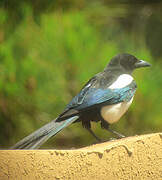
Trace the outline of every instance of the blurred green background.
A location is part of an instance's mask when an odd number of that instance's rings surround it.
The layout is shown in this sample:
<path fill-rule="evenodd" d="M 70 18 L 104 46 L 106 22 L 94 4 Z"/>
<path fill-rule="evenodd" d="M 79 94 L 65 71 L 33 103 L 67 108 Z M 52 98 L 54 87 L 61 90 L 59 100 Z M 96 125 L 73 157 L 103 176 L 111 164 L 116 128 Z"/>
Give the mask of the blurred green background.
<path fill-rule="evenodd" d="M 134 74 L 138 87 L 133 103 L 126 115 L 116 124 L 111 126 L 112 128 L 128 136 L 162 131 L 162 34 L 162 4 L 157 1 L 135 1 L 95 0 L 91 1 L 79 0 L 61 0 L 57 1 L 51 0 L 46 1 L 42 0 L 33 1 L 29 0 L 1 0 L 0 3 L 0 148 L 7 148 L 54 118 L 62 112 L 65 106 L 79 91 L 84 84 L 95 74 L 102 70 L 113 56 L 119 53 L 125 52 L 130 53 L 141 59 L 146 60 L 152 64 L 151 68 L 137 70 Z M 95 143 L 95 139 L 86 130 L 82 128 L 80 123 L 76 123 L 63 130 L 55 137 L 50 139 L 42 148 L 69 148 L 86 146 Z M 99 123 L 93 123 L 93 129 L 99 137 L 106 140 L 113 136 L 108 132 L 101 129 Z"/>

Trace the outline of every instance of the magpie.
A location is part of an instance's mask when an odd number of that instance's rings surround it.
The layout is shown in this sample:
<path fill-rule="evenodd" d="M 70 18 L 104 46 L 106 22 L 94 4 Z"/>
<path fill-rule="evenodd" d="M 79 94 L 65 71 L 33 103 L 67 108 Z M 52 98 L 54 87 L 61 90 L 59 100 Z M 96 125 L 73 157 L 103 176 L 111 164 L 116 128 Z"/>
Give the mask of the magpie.
<path fill-rule="evenodd" d="M 121 117 L 128 109 L 132 102 L 137 86 L 135 81 L 132 76 L 133 71 L 138 68 L 151 66 L 148 62 L 137 59 L 135 56 L 125 53 L 119 54 L 112 58 L 111 60 L 104 70 L 94 76 L 85 84 L 81 90 L 70 102 L 66 107 L 62 113 L 55 119 L 34 132 L 17 143 L 10 149 L 36 149 L 38 148 L 51 137 L 55 135 L 64 128 L 71 124 L 75 122 L 82 122 L 82 126 L 86 128 L 99 142 L 100 140 L 91 129 L 91 121 L 101 122 L 101 127 L 105 129 L 118 136 L 118 138 L 124 137 L 123 135 L 117 132 L 110 129 L 109 124 L 110 125 L 118 121 Z"/>

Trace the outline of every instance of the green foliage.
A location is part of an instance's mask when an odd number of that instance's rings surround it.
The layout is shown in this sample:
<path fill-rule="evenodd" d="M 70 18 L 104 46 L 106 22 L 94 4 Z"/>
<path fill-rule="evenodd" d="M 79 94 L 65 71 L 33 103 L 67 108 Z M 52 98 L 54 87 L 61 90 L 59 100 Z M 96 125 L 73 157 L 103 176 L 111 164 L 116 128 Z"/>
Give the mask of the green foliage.
<path fill-rule="evenodd" d="M 24 6 L 24 18 L 17 26 L 15 31 L 6 38 L 3 38 L 4 31 L 3 27 L 0 32 L 0 38 L 1 42 L 0 47 L 0 131 L 1 135 L 0 138 L 1 146 L 9 146 L 19 140 L 23 137 L 54 118 L 61 112 L 74 95 L 78 93 L 80 89 L 89 78 L 103 69 L 111 58 L 119 52 L 126 52 L 131 53 L 140 58 L 150 61 L 153 65 L 151 69 L 141 70 L 135 73 L 138 85 L 138 89 L 134 103 L 127 114 L 114 128 L 124 133 L 127 130 L 125 134 L 132 135 L 137 133 L 152 132 L 160 131 L 162 123 L 161 118 L 161 84 L 162 84 L 160 63 L 155 63 L 143 41 L 139 47 L 132 39 L 132 36 L 124 32 L 119 23 L 118 24 L 109 17 L 108 21 L 111 23 L 108 30 L 101 26 L 98 21 L 91 23 L 91 12 L 75 11 L 66 12 L 56 11 L 54 13 L 41 15 L 39 25 L 35 22 L 31 9 Z M 63 131 L 55 138 L 55 147 L 69 147 L 74 146 L 76 147 L 94 142 L 89 135 L 85 135 L 87 132 L 81 128 L 79 124 L 75 124 Z M 100 129 L 99 125 L 94 124 L 93 127 L 99 135 L 107 139 L 109 134 Z M 7 21 L 4 10 L 0 10 L 0 24 Z M 54 145 L 53 140 L 50 140 L 49 147 Z M 106 32 L 106 38 L 103 33 L 103 32 Z"/>

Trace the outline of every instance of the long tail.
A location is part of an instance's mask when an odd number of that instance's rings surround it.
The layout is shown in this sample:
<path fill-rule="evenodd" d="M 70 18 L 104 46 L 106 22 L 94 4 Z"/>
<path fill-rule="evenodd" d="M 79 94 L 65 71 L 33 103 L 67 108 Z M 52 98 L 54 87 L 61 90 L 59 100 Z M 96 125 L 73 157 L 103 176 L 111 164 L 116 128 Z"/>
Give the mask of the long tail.
<path fill-rule="evenodd" d="M 23 139 L 21 140 L 9 149 L 36 149 L 38 148 L 51 137 L 55 135 L 64 128 L 66 127 L 75 121 L 79 118 L 79 116 L 75 116 L 70 118 L 69 118 L 63 121 L 57 122 L 56 123 L 56 119 L 45 125 L 39 129 L 34 132 Z"/>

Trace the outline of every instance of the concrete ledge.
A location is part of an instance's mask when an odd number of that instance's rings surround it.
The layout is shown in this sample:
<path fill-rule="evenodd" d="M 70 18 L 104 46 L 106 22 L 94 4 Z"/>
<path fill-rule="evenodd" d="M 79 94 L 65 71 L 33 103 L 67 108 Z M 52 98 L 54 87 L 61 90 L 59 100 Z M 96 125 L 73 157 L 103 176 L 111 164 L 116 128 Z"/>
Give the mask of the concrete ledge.
<path fill-rule="evenodd" d="M 162 133 L 158 133 L 154 134 L 144 135 L 131 137 L 95 145 L 75 150 L 0 150 L 0 180 L 4 180 L 8 179 L 13 180 L 29 180 L 36 179 L 40 180 L 45 179 L 45 180 L 50 179 L 55 180 L 64 179 L 85 180 L 83 179 L 92 180 L 121 180 L 131 179 L 162 180 Z"/>

